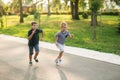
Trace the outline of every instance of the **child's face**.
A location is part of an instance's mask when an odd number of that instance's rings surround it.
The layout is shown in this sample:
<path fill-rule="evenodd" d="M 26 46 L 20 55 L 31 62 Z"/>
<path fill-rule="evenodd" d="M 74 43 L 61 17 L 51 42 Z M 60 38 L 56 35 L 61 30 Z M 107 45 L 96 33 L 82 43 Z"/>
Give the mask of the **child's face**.
<path fill-rule="evenodd" d="M 61 27 L 61 31 L 63 31 L 63 32 L 67 30 L 67 28 L 66 24 L 62 24 Z"/>
<path fill-rule="evenodd" d="M 37 24 L 33 24 L 32 27 L 32 29 L 37 29 L 38 27 L 38 25 Z"/>

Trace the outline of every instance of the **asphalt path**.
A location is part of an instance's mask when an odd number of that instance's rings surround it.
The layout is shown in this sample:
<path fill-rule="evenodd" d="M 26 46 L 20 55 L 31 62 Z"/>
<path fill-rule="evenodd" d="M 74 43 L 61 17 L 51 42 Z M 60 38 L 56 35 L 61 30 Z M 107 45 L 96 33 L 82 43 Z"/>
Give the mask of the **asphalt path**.
<path fill-rule="evenodd" d="M 88 58 L 83 57 L 70 54 L 66 53 L 65 52 L 62 60 L 62 64 L 60 66 L 56 66 L 55 62 L 54 61 L 57 55 L 58 55 L 58 51 L 56 51 L 40 47 L 40 52 L 38 57 L 39 61 L 39 63 L 36 63 L 34 60 L 32 66 L 29 65 L 29 61 L 28 57 L 29 53 L 28 52 L 28 48 L 27 44 L 23 44 L 16 41 L 14 41 L 6 39 L 0 37 L 0 80 L 120 80 L 120 65 L 117 65 L 105 62 L 99 61 L 94 59 Z"/>

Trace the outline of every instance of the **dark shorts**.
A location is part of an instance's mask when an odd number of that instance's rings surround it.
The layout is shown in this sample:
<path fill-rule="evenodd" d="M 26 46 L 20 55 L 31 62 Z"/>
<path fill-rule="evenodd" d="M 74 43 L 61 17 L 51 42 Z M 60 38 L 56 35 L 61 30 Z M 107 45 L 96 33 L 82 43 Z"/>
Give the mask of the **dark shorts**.
<path fill-rule="evenodd" d="M 39 52 L 40 51 L 39 46 L 39 44 L 34 45 L 36 46 L 29 46 L 29 54 L 32 55 L 33 55 L 34 51 L 33 53 L 33 49 L 35 49 L 35 52 Z"/>

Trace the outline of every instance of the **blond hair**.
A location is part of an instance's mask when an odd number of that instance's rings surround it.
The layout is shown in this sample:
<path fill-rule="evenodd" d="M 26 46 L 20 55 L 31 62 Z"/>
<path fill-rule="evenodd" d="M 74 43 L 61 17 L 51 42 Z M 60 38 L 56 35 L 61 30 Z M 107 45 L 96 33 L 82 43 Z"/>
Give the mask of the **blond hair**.
<path fill-rule="evenodd" d="M 67 28 L 67 23 L 65 22 L 61 22 L 60 26 L 61 28 L 64 24 Z"/>

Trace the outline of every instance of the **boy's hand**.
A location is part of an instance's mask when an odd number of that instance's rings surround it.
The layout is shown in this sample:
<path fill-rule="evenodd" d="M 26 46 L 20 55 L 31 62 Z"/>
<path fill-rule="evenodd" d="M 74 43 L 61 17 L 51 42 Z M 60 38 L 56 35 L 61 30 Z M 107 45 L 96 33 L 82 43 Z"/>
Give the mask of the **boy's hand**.
<path fill-rule="evenodd" d="M 72 33 L 70 36 L 71 40 L 74 36 Z"/>
<path fill-rule="evenodd" d="M 56 43 L 55 43 L 57 47 L 58 45 L 57 41 Z"/>
<path fill-rule="evenodd" d="M 32 32 L 33 35 L 36 31 L 36 30 L 35 28 Z"/>
<path fill-rule="evenodd" d="M 43 41 L 45 39 L 42 38 L 39 40 Z"/>

